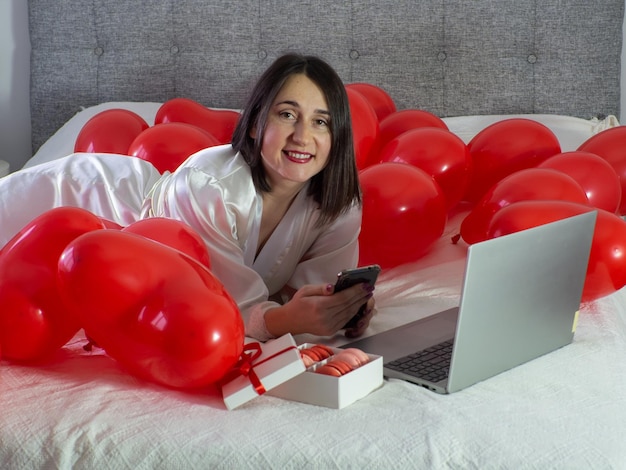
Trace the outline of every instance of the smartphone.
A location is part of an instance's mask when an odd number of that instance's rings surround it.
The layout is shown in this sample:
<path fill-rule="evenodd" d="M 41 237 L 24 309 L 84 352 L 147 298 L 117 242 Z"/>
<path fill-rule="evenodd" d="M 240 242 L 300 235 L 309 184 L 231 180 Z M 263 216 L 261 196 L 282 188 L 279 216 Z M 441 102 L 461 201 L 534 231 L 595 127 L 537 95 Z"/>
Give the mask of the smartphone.
<path fill-rule="evenodd" d="M 374 285 L 381 270 L 379 265 L 374 264 L 367 266 L 343 270 L 337 276 L 337 281 L 335 285 L 334 291 L 338 292 L 354 285 L 366 282 L 373 286 Z M 343 329 L 355 327 L 359 320 L 364 316 L 366 305 L 365 303 L 359 310 L 355 316 L 353 317 L 342 327 Z"/>

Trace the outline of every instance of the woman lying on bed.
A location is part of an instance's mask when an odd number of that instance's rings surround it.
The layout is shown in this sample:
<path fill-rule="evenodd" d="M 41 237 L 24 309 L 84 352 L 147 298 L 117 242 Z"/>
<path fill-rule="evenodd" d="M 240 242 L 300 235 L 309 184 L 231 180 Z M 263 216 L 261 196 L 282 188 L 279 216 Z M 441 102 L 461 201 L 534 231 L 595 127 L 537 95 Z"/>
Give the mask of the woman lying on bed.
<path fill-rule="evenodd" d="M 166 217 L 181 220 L 197 231 L 207 243 L 213 271 L 237 302 L 244 318 L 247 335 L 264 340 L 287 333 L 336 334 L 366 301 L 366 314 L 355 327 L 346 330 L 346 336 L 360 336 L 368 326 L 374 307 L 371 289 L 362 283 L 334 295 L 332 284 L 339 270 L 356 266 L 361 217 L 360 192 L 353 148 L 349 106 L 344 86 L 334 70 L 318 57 L 287 55 L 276 60 L 260 78 L 255 87 L 234 133 L 232 145 L 209 148 L 193 155 L 174 172 L 161 175 L 150 163 L 134 157 L 106 154 L 77 154 L 16 172 L 0 180 L 0 246 L 4 244 L 32 219 L 55 206 L 79 206 L 123 226 L 145 217 Z"/>

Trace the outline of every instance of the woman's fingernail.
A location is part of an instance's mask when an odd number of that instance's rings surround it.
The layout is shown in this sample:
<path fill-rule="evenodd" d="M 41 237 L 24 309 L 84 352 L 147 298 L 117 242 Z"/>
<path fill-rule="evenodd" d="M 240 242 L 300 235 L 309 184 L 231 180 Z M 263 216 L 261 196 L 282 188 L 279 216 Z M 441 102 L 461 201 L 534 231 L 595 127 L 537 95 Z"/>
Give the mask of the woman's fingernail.
<path fill-rule="evenodd" d="M 333 286 L 332 284 L 327 284 L 326 287 L 326 289 L 328 292 L 332 292 Z"/>
<path fill-rule="evenodd" d="M 366 283 L 363 283 L 362 285 L 364 290 L 367 292 L 373 292 L 374 290 L 374 286 L 370 284 Z"/>

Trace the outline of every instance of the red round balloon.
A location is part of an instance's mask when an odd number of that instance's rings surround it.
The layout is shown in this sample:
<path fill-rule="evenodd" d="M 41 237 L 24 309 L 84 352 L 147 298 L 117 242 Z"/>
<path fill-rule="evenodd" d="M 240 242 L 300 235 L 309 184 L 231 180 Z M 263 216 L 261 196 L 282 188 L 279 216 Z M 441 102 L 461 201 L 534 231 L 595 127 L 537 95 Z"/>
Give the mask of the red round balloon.
<path fill-rule="evenodd" d="M 351 88 L 346 88 L 350 109 L 357 169 L 365 168 L 368 156 L 377 137 L 379 129 L 378 119 L 374 110 L 370 104 L 362 94 Z"/>
<path fill-rule="evenodd" d="M 385 268 L 390 268 L 419 259 L 441 236 L 445 227 L 447 216 L 444 196 L 440 188 L 433 178 L 422 170 L 410 165 L 395 163 L 382 163 L 368 167 L 359 174 L 363 193 L 363 212 L 362 227 L 359 239 L 360 253 L 359 264 L 363 265 L 376 263 Z"/>
<path fill-rule="evenodd" d="M 615 214 L 601 209 L 596 209 L 598 213 L 592 244 L 582 298 L 583 302 L 592 301 L 610 294 L 620 289 L 626 285 L 626 221 Z M 504 235 L 594 210 L 592 207 L 567 201 L 521 201 L 507 206 L 496 213 L 490 223 L 487 237 L 492 238 Z"/>
<path fill-rule="evenodd" d="M 129 146 L 138 135 L 149 127 L 148 123 L 139 115 L 129 110 L 123 109 L 108 109 L 97 114 L 87 121 L 81 129 L 76 139 L 74 149 L 75 152 L 108 153 L 127 155 Z"/>
<path fill-rule="evenodd" d="M 163 124 L 158 124 L 147 129 L 137 136 L 128 149 L 129 155 L 143 159 L 153 164 L 160 173 L 167 171 L 173 171 L 191 155 L 202 149 L 219 145 L 217 139 L 207 132 L 191 124 L 172 122 Z"/>
<path fill-rule="evenodd" d="M 619 126 L 604 130 L 594 135 L 581 144 L 577 150 L 596 154 L 608 162 L 616 172 L 619 178 L 621 187 L 621 199 L 618 211 L 619 215 L 626 215 L 626 126 Z"/>
<path fill-rule="evenodd" d="M 184 222 L 174 219 L 159 217 L 150 217 L 152 218 L 142 219 L 127 226 L 121 230 L 130 233 L 134 233 L 164 244 L 170 247 L 181 251 L 210 269 L 210 258 L 206 243 L 199 234 Z"/>
<path fill-rule="evenodd" d="M 583 188 L 570 176 L 552 169 L 544 168 L 530 168 L 513 173 L 497 182 L 481 199 L 461 223 L 460 232 L 463 239 L 470 244 L 486 240 L 488 227 L 493 216 L 504 207 L 519 201 L 534 200 L 563 200 L 588 205 L 589 201 Z"/>
<path fill-rule="evenodd" d="M 560 144 L 555 134 L 546 126 L 534 120 L 521 118 L 510 118 L 491 124 L 479 132 L 468 144 L 473 164 L 472 176 L 465 197 L 469 202 L 476 202 L 496 183 L 506 176 L 523 169 L 535 167 L 548 158 L 562 152 Z"/>
<path fill-rule="evenodd" d="M 155 117 L 155 124 L 169 123 L 176 122 L 191 124 L 208 132 L 217 139 L 220 144 L 230 143 L 232 140 L 232 135 L 241 115 L 235 110 L 208 108 L 196 101 L 186 98 L 175 98 L 165 102 L 158 110 Z"/>
<path fill-rule="evenodd" d="M 114 230 L 101 230 L 78 237 L 66 247 L 59 260 L 58 268 L 59 290 L 69 310 L 79 318 L 88 336 L 134 375 L 169 387 L 187 389 L 203 387 L 218 382 L 237 361 L 243 349 L 244 337 L 243 321 L 237 306 L 222 285 L 208 269 L 179 251 L 135 234 Z"/>
<path fill-rule="evenodd" d="M 550 168 L 564 173 L 570 176 L 578 182 L 585 192 L 590 204 L 595 207 L 616 213 L 621 205 L 622 191 L 619 177 L 611 165 L 605 160 L 596 154 L 580 151 L 571 151 L 558 154 L 546 160 L 537 167 L 540 168 Z"/>
<path fill-rule="evenodd" d="M 379 121 L 379 122 L 391 113 L 396 112 L 396 106 L 393 100 L 387 92 L 383 88 L 367 83 L 353 83 L 346 85 L 346 88 L 355 90 L 363 95 L 373 108 Z"/>
<path fill-rule="evenodd" d="M 427 111 L 415 109 L 407 109 L 391 113 L 380 121 L 378 136 L 367 161 L 366 166 L 377 163 L 381 160 L 381 152 L 387 143 L 405 132 L 419 128 L 428 127 L 433 127 L 448 130 L 447 126 L 443 120 L 437 116 Z"/>
<path fill-rule="evenodd" d="M 380 153 L 380 161 L 410 164 L 419 168 L 431 175 L 441 188 L 446 199 L 446 206 L 448 210 L 460 202 L 465 192 L 469 181 L 471 169 L 471 159 L 467 145 L 456 135 L 445 129 L 433 127 L 423 127 L 404 132 L 387 143 Z"/>

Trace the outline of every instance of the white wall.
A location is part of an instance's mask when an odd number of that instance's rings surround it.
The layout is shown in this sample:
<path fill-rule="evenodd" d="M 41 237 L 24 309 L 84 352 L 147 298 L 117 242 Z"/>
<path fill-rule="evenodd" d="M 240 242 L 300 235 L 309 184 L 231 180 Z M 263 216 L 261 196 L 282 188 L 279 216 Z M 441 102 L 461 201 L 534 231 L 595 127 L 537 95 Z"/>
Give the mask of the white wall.
<path fill-rule="evenodd" d="M 0 0 L 0 159 L 9 162 L 11 171 L 21 167 L 31 155 L 31 148 L 30 135 L 31 131 L 29 105 L 29 75 L 30 43 L 28 33 L 28 9 L 26 0 Z"/>
<path fill-rule="evenodd" d="M 30 45 L 28 33 L 28 9 L 26 0 L 0 0 L 0 160 L 9 161 L 11 171 L 20 168 L 31 155 L 29 99 L 29 63 Z M 626 80 L 623 79 L 620 109 L 626 111 Z M 626 77 L 626 46 L 622 53 L 622 77 Z"/>

